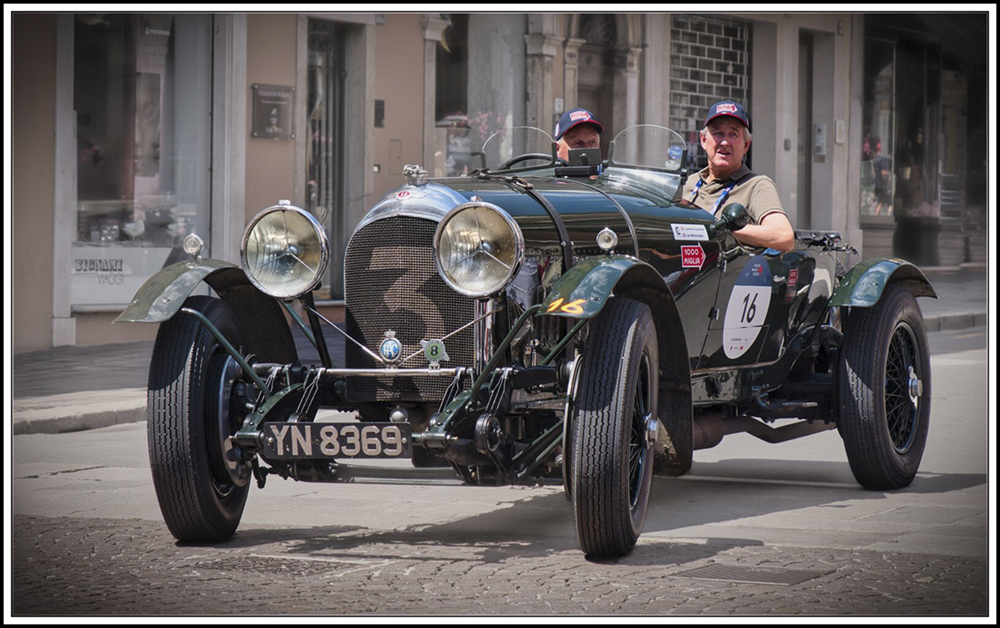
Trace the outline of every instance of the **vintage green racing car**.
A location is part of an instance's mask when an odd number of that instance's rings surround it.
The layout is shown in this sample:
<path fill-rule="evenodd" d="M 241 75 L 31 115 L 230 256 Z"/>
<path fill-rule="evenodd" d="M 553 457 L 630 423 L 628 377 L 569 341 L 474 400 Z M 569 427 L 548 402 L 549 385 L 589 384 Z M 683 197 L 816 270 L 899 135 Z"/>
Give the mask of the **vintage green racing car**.
<path fill-rule="evenodd" d="M 562 484 L 573 511 L 579 547 L 590 557 L 620 557 L 632 551 L 643 528 L 652 475 L 679 476 L 691 470 L 693 451 L 717 445 L 727 434 L 745 432 L 772 443 L 837 428 L 857 482 L 872 490 L 899 489 L 913 481 L 925 447 L 930 411 L 930 366 L 926 335 L 916 297 L 937 295 L 920 269 L 899 258 L 868 259 L 845 269 L 851 250 L 836 232 L 799 231 L 792 253 L 746 248 L 731 233 L 747 222 L 746 208 L 730 204 L 719 219 L 679 198 L 687 152 L 682 136 L 662 126 L 641 125 L 621 131 L 610 144 L 607 158 L 581 149 L 562 162 L 548 133 L 524 126 L 495 133 L 482 146 L 480 167 L 463 177 L 430 179 L 420 167 L 406 166 L 405 183 L 375 204 L 350 237 L 344 260 L 345 322 L 341 330 L 317 312 L 313 295 L 330 259 L 326 231 L 315 215 L 283 201 L 252 218 L 243 235 L 240 264 L 202 258 L 198 236 L 184 240 L 190 259 L 167 267 L 147 281 L 117 321 L 160 323 L 148 377 L 148 451 L 158 500 L 169 531 L 180 541 L 219 542 L 235 534 L 252 481 L 263 487 L 267 476 L 325 482 L 447 473 L 468 484 Z M 290 325 L 300 327 L 320 356 L 303 364 Z M 344 365 L 334 364 L 325 337 L 344 333 Z M 412 459 L 410 464 L 352 462 L 361 458 Z M 193 293 L 205 282 L 214 296 Z"/>

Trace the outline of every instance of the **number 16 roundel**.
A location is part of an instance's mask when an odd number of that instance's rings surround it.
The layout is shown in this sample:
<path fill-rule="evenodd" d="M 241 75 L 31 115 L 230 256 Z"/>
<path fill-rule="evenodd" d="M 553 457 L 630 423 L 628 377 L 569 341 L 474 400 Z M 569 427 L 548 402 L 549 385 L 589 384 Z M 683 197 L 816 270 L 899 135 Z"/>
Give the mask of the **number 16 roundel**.
<path fill-rule="evenodd" d="M 763 256 L 753 256 L 743 267 L 729 298 L 724 321 L 723 344 L 725 355 L 731 359 L 738 358 L 748 351 L 756 339 L 766 319 L 771 293 L 771 284 L 767 259 Z"/>

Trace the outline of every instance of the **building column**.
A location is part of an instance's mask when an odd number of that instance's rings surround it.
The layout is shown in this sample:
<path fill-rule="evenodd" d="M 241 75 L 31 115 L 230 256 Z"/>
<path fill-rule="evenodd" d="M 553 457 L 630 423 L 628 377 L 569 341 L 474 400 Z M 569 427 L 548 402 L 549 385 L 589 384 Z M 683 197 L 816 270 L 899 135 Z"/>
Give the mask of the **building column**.
<path fill-rule="evenodd" d="M 440 18 L 438 14 L 427 14 L 421 20 L 424 38 L 424 88 L 423 111 L 423 160 L 422 165 L 425 170 L 431 171 L 434 165 L 435 137 L 436 73 L 436 60 L 437 46 L 445 29 L 448 25 L 448 21 Z"/>
<path fill-rule="evenodd" d="M 642 101 L 639 114 L 642 122 L 670 127 L 669 111 L 671 102 L 669 85 L 670 77 L 670 53 L 671 41 L 670 22 L 671 16 L 667 14 L 652 14 L 645 16 L 644 27 L 644 43 L 648 51 L 640 61 L 642 68 Z"/>
<path fill-rule="evenodd" d="M 564 48 L 564 57 L 565 61 L 564 70 L 564 105 L 563 110 L 568 111 L 577 107 L 578 101 L 579 59 L 579 55 L 580 47 L 587 42 L 581 38 L 570 37 L 565 41 Z"/>
<path fill-rule="evenodd" d="M 547 130 L 553 123 L 554 110 L 553 87 L 552 79 L 554 60 L 557 50 L 558 38 L 552 34 L 530 33 L 525 36 L 527 58 L 526 77 L 527 99 L 525 124 Z"/>
<path fill-rule="evenodd" d="M 497 130 L 525 124 L 526 105 L 525 96 L 528 92 L 525 73 L 528 63 L 526 55 L 525 35 L 528 31 L 527 15 L 519 14 L 491 15 L 472 14 L 469 20 L 469 31 L 468 84 L 468 112 L 469 117 L 471 149 L 476 152 L 488 136 Z"/>
<path fill-rule="evenodd" d="M 847 115 L 848 119 L 847 130 L 848 135 L 846 165 L 847 174 L 846 197 L 846 220 L 842 223 L 833 223 L 842 230 L 845 241 L 851 243 L 859 253 L 859 259 L 864 259 L 866 255 L 863 244 L 864 234 L 860 220 L 861 176 L 861 151 L 856 148 L 863 145 L 864 133 L 863 121 L 864 105 L 864 15 L 852 15 L 849 19 L 848 41 L 846 42 L 849 67 L 848 74 L 848 92 L 850 96 Z"/>
<path fill-rule="evenodd" d="M 214 57 L 213 106 L 216 111 L 226 111 L 226 116 L 213 118 L 213 147 L 211 154 L 213 176 L 211 206 L 211 237 L 210 250 L 214 258 L 238 260 L 245 215 L 247 112 L 247 18 L 245 14 L 224 14 L 215 16 L 217 24 L 213 41 Z M 305 150 L 296 150 L 296 158 L 304 162 Z M 304 119 L 297 128 L 305 128 Z M 304 176 L 299 184 L 304 188 Z M 304 172 L 304 164 L 300 171 L 297 167 L 296 172 Z M 299 32 L 306 33 L 303 25 Z"/>
<path fill-rule="evenodd" d="M 613 128 L 620 131 L 638 123 L 639 111 L 639 59 L 643 49 L 637 47 L 632 47 L 622 51 L 616 52 L 613 90 Z"/>
<path fill-rule="evenodd" d="M 72 313 L 71 300 L 72 277 L 71 244 L 75 237 L 77 214 L 76 125 L 73 102 L 74 96 L 74 16 L 70 14 L 62 14 L 56 17 L 57 49 L 56 53 L 55 120 L 55 164 L 56 168 L 54 197 L 53 254 L 53 281 L 51 347 L 76 345 L 76 320 Z"/>

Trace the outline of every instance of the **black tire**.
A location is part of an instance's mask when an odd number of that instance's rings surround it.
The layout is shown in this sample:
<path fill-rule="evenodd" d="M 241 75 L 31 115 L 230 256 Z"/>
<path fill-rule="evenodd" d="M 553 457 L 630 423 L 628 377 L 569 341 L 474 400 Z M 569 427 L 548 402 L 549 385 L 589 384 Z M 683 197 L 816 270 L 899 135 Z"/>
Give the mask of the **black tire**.
<path fill-rule="evenodd" d="M 645 304 L 629 299 L 616 298 L 610 301 L 595 321 L 580 367 L 579 385 L 572 409 L 571 494 L 576 531 L 580 547 L 589 558 L 615 558 L 627 555 L 636 544 L 644 523 L 651 482 L 654 450 L 648 437 L 650 421 L 656 417 L 658 374 L 658 345 L 652 314 Z"/>
<path fill-rule="evenodd" d="M 909 485 L 916 475 L 923 453 L 929 428 L 931 385 L 929 353 L 923 320 L 915 299 L 909 291 L 897 284 L 889 284 L 876 305 L 870 308 L 854 308 L 845 321 L 837 375 L 839 417 L 838 426 L 852 471 L 859 484 L 870 490 L 895 490 Z"/>
<path fill-rule="evenodd" d="M 147 408 L 148 451 L 155 489 L 163 517 L 172 535 L 181 542 L 208 543 L 221 542 L 232 536 L 239 524 L 249 489 L 250 472 L 247 464 L 236 462 L 225 437 L 238 430 L 238 420 L 230 414 L 228 407 L 229 395 L 238 367 L 216 338 L 194 316 L 181 312 L 161 325 L 155 342 L 150 369 Z M 185 301 L 185 306 L 202 313 L 238 349 L 241 339 L 236 315 L 227 303 L 216 298 L 196 296 Z"/>

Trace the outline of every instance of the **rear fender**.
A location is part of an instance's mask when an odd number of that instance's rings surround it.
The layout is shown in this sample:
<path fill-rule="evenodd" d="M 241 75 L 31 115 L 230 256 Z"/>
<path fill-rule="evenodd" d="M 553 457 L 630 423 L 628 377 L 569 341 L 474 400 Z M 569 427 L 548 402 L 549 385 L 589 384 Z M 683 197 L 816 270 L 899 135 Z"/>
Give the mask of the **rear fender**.
<path fill-rule="evenodd" d="M 186 300 L 203 281 L 233 308 L 239 321 L 244 342 L 243 348 L 244 354 L 255 356 L 256 361 L 291 363 L 297 361 L 297 353 L 289 325 L 279 304 L 252 285 L 238 266 L 225 261 L 210 259 L 193 259 L 168 266 L 150 277 L 140 288 L 130 303 L 114 322 L 160 323 L 170 319 L 180 310 Z"/>
<path fill-rule="evenodd" d="M 898 258 L 881 257 L 862 261 L 851 269 L 840 283 L 830 300 L 830 306 L 871 307 L 877 303 L 889 283 L 898 282 L 910 291 L 914 297 L 927 296 L 937 298 L 936 293 L 928 280 L 921 270 L 911 263 Z"/>
<path fill-rule="evenodd" d="M 540 314 L 581 319 L 593 318 L 601 311 L 612 296 L 633 298 L 649 305 L 655 321 L 659 347 L 659 389 L 658 410 L 659 426 L 654 465 L 656 475 L 678 476 L 688 472 L 692 463 L 692 389 L 687 347 L 681 319 L 675 300 L 662 278 L 652 266 L 634 258 L 608 255 L 585 260 L 575 265 L 556 282 L 541 307 Z"/>

